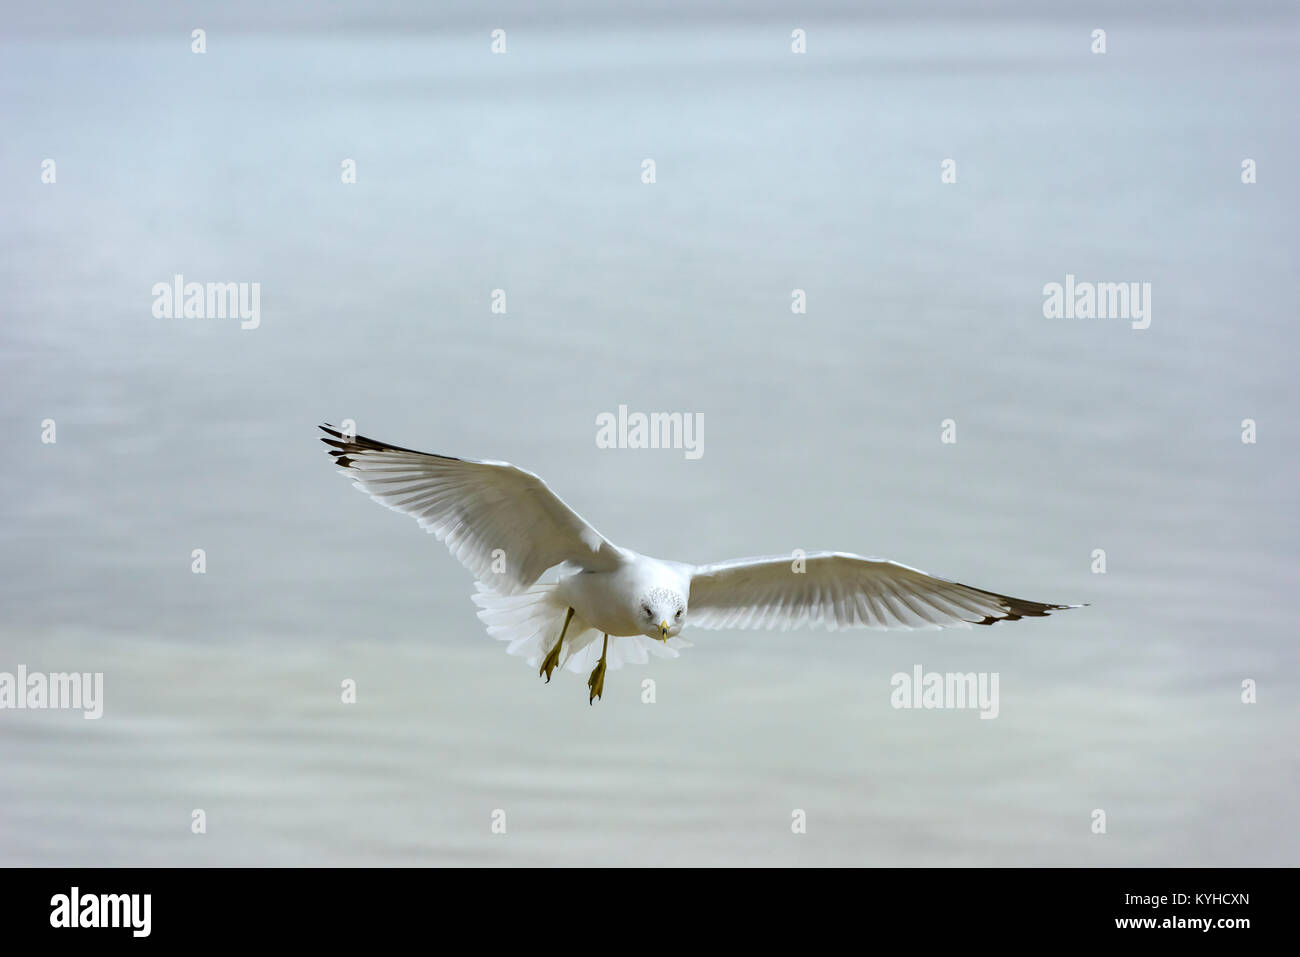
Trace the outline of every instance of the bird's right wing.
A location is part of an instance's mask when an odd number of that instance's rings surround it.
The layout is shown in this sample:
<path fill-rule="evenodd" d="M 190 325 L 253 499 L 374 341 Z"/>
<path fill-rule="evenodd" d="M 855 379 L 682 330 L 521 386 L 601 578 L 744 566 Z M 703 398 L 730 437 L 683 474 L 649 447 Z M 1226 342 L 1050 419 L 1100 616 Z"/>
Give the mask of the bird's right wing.
<path fill-rule="evenodd" d="M 706 628 L 792 628 L 806 623 L 834 629 L 850 627 L 918 629 L 983 625 L 1030 616 L 1041 617 L 1052 611 L 1080 606 L 1041 603 L 1010 597 L 939 578 L 894 562 L 843 553 L 821 552 L 798 558 L 792 555 L 745 559 L 695 567 L 690 588 L 688 623 Z"/>
<path fill-rule="evenodd" d="M 420 525 L 446 544 L 453 555 L 486 587 L 501 594 L 517 594 L 536 582 L 547 568 L 566 562 L 591 571 L 613 570 L 622 560 L 622 552 L 556 496 L 538 476 L 504 462 L 470 460 L 418 452 L 357 436 L 350 437 L 331 427 L 321 426 L 328 437 L 324 439 L 342 473 L 353 479 L 355 486 L 383 505 L 416 518 Z"/>

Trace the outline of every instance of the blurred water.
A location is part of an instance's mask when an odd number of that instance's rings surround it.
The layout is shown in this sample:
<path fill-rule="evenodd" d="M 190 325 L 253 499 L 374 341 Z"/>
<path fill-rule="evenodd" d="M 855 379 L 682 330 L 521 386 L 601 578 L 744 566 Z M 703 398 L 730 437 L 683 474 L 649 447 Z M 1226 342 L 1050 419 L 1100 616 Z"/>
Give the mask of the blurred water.
<path fill-rule="evenodd" d="M 363 36 L 215 33 L 202 57 L 174 35 L 5 37 L 0 46 L 3 427 L 13 440 L 0 482 L 0 669 L 104 671 L 106 716 L 0 711 L 0 862 L 13 864 L 668 863 L 999 864 L 1296 864 L 1299 707 L 1290 595 L 1296 580 L 1295 210 L 1294 21 L 1109 22 L 1109 53 L 1088 54 L 1089 23 L 1033 20 L 809 23 L 809 55 L 791 55 L 788 23 L 510 31 L 508 55 L 490 56 L 484 31 Z M 887 556 L 959 580 L 1040 600 L 1094 603 L 1054 618 L 951 633 L 698 633 L 682 659 L 611 674 L 596 708 L 570 674 L 546 686 L 482 633 L 467 573 L 410 521 L 369 503 L 329 468 L 313 426 L 346 417 L 366 433 L 407 446 L 513 461 L 538 472 L 614 542 L 684 561 L 827 547 Z M 890 709 L 889 677 L 918 663 L 928 670 L 999 672 L 1002 717 Z M 1153 284 L 1152 328 L 1136 332 L 1121 320 L 1044 320 L 1041 289 L 1065 277 Z M 179 272 L 193 280 L 261 282 L 262 324 L 152 318 L 150 286 Z M 595 448 L 595 416 L 618 408 L 704 413 L 705 455 Z M 1259 184 L 1239 183 L 1242 158 L 1258 160 Z M 343 678 L 359 682 L 356 706 L 338 703 Z M 1259 681 L 1259 704 L 1239 703 L 1244 678 Z M 191 809 L 207 811 L 208 835 L 190 835 Z M 793 288 L 808 290 L 808 315 L 790 314 Z M 1090 834 L 1092 809 L 1107 810 L 1109 833 Z M 42 419 L 57 420 L 57 445 L 39 443 Z M 1245 417 L 1259 422 L 1258 445 L 1239 441 Z M 808 812 L 808 834 L 790 834 L 792 809 Z M 207 550 L 207 575 L 190 574 L 193 548 Z M 939 183 L 945 157 L 958 160 L 958 183 Z M 358 183 L 340 184 L 342 159 L 356 159 Z M 508 314 L 488 310 L 494 288 L 508 292 Z M 940 421 L 952 417 L 959 442 L 940 444 Z M 1090 573 L 1094 548 L 1107 550 L 1108 574 Z M 57 160 L 57 184 L 38 179 L 45 157 Z M 657 184 L 639 182 L 644 158 L 657 161 Z M 657 681 L 657 703 L 640 703 L 644 677 Z M 508 834 L 489 833 L 496 808 L 507 812 Z"/>

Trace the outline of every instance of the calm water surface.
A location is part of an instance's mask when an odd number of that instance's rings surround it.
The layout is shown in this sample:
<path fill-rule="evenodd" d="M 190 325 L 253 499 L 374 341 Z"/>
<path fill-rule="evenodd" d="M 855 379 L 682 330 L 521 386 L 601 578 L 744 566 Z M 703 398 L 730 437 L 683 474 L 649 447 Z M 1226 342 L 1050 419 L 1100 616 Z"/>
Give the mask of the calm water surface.
<path fill-rule="evenodd" d="M 0 864 L 1291 864 L 1300 860 L 1297 664 L 1293 596 L 1300 555 L 1296 513 L 1295 222 L 1294 23 L 1115 23 L 1106 57 L 1087 55 L 1088 24 L 1004 21 L 810 25 L 810 55 L 789 54 L 789 25 L 513 31 L 507 57 L 489 56 L 481 33 L 213 36 L 202 58 L 170 36 L 1 40 L 0 421 L 10 439 L 0 483 L 0 670 L 103 671 L 106 715 L 0 711 Z M 947 633 L 700 633 L 682 659 L 611 673 L 596 708 L 572 674 L 547 685 L 486 637 L 474 614 L 471 577 L 412 522 L 370 504 L 329 468 L 313 426 L 343 419 L 397 444 L 513 461 L 538 472 L 608 536 L 646 553 L 693 561 L 825 547 L 888 556 L 948 577 L 1041 600 L 1093 603 L 1053 619 Z M 914 667 L 1000 674 L 1001 717 L 891 709 L 890 676 Z M 152 318 L 150 287 L 174 276 L 261 283 L 261 325 Z M 1152 283 L 1152 325 L 1043 318 L 1042 286 L 1065 278 Z M 595 416 L 618 408 L 704 413 L 704 455 L 595 448 Z M 1258 184 L 1239 183 L 1242 158 L 1258 160 Z M 958 183 L 938 182 L 945 157 L 958 160 Z M 356 159 L 358 183 L 340 184 L 342 159 Z M 1242 680 L 1258 681 L 1258 704 L 1240 703 Z M 45 157 L 57 160 L 57 184 L 38 181 Z M 807 290 L 808 314 L 790 313 L 794 288 Z M 207 835 L 189 833 L 193 809 L 207 812 Z M 1242 419 L 1256 419 L 1259 442 L 1240 442 Z M 39 443 L 44 418 L 57 421 L 57 444 Z M 807 834 L 790 834 L 792 810 L 807 811 Z M 938 441 L 945 418 L 957 421 L 957 444 Z M 339 703 L 345 678 L 357 681 L 357 704 Z M 640 183 L 642 159 L 656 160 L 657 183 Z M 506 315 L 488 309 L 495 288 L 507 290 Z M 507 835 L 489 832 L 493 810 L 506 811 Z M 207 574 L 190 573 L 194 548 L 206 550 Z M 1095 808 L 1107 811 L 1107 834 L 1090 833 Z"/>

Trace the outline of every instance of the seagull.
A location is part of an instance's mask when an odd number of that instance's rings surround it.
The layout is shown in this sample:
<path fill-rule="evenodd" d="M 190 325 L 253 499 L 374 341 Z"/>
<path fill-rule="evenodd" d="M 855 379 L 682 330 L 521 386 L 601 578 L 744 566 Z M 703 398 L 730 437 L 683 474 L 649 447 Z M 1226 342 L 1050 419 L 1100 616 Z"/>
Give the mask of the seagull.
<path fill-rule="evenodd" d="M 580 673 L 589 667 L 589 705 L 603 696 L 605 671 L 647 662 L 650 655 L 675 658 L 690 643 L 678 636 L 687 623 L 706 629 L 749 628 L 786 630 L 803 625 L 837 628 L 924 629 L 989 625 L 1081 606 L 1028 601 L 950 581 L 889 560 L 839 552 L 793 553 L 700 565 L 652 558 L 612 543 L 559 498 L 538 475 L 501 461 L 466 459 L 402 448 L 325 426 L 323 439 L 340 471 L 377 502 L 412 517 L 476 577 L 475 603 L 491 637 L 509 642 L 507 652 L 526 657 L 548 684 L 556 668 Z M 543 575 L 554 567 L 558 574 L 543 582 Z"/>

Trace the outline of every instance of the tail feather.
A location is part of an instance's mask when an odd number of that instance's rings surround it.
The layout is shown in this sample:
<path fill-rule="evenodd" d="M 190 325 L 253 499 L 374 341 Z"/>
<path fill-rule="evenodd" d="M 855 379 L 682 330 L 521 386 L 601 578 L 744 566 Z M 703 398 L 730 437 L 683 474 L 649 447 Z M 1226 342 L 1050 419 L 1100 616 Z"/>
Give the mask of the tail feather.
<path fill-rule="evenodd" d="M 503 595 L 476 581 L 476 593 L 471 597 L 480 608 L 478 616 L 485 623 L 489 636 L 509 643 L 506 650 L 509 654 L 525 657 L 531 666 L 540 667 L 542 660 L 559 638 L 567 613 L 567 606 L 557 598 L 554 582 L 537 583 L 519 594 Z M 561 665 L 575 671 L 572 662 L 575 653 L 588 647 L 600 635 L 575 614 L 565 633 L 565 646 L 562 652 Z"/>

